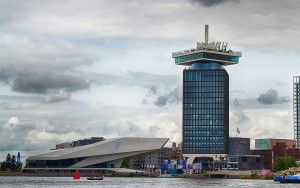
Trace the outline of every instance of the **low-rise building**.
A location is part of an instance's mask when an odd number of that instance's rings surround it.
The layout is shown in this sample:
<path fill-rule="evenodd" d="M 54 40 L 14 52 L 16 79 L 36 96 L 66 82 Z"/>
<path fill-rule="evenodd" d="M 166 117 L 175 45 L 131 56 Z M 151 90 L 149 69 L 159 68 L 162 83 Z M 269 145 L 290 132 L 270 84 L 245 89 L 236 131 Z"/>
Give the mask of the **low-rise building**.
<path fill-rule="evenodd" d="M 131 159 L 129 162 L 129 168 L 133 169 L 142 170 L 152 171 L 156 169 L 160 169 L 161 165 L 163 164 L 165 160 L 169 160 L 172 152 L 172 148 L 164 147 L 158 151 L 146 154 L 140 155 L 136 157 Z"/>
<path fill-rule="evenodd" d="M 181 143 L 177 145 L 175 141 L 174 143 L 173 141 L 171 149 L 172 150 L 170 154 L 170 159 L 183 159 L 182 146 L 182 144 Z"/>
<path fill-rule="evenodd" d="M 245 156 L 250 154 L 250 138 L 234 137 L 230 137 L 229 140 L 229 156 L 240 156 L 245 155 Z"/>
<path fill-rule="evenodd" d="M 213 170 L 222 169 L 247 170 L 259 170 L 263 168 L 263 162 L 260 156 L 258 155 L 250 155 L 250 138 L 234 137 L 230 137 L 229 140 L 229 151 L 228 155 L 225 156 L 221 155 L 213 155 L 210 157 L 206 156 L 200 157 L 196 157 L 193 162 L 192 164 L 201 164 L 202 169 L 206 170 L 210 170 L 215 169 Z"/>
<path fill-rule="evenodd" d="M 61 143 L 56 145 L 55 149 L 62 149 L 75 147 L 87 145 L 103 141 L 106 140 L 102 137 L 90 137 L 92 138 L 87 138 L 74 141 L 70 142 Z"/>
<path fill-rule="evenodd" d="M 154 153 L 158 151 L 165 145 L 169 138 L 139 138 L 125 137 L 121 138 L 109 139 L 91 144 L 87 145 L 80 146 L 56 150 L 53 150 L 29 156 L 26 162 L 26 169 L 39 168 L 37 169 L 62 168 L 78 169 L 83 168 L 127 168 L 129 159 L 135 156 L 141 155 L 146 153 L 149 154 Z"/>
<path fill-rule="evenodd" d="M 271 149 L 279 143 L 285 144 L 287 148 L 295 148 L 296 146 L 296 140 L 292 139 L 280 139 L 268 138 L 264 138 L 262 139 L 255 139 L 255 149 L 258 150 L 266 150 Z"/>
<path fill-rule="evenodd" d="M 295 158 L 296 160 L 300 160 L 300 149 L 295 147 L 296 145 L 296 141 L 291 139 L 255 139 L 255 149 L 250 151 L 251 156 L 252 155 L 260 155 L 262 160 L 264 164 L 264 168 L 268 169 L 272 169 L 272 166 L 275 161 L 277 157 L 287 156 L 291 156 Z"/>
<path fill-rule="evenodd" d="M 56 145 L 55 149 L 62 149 L 69 148 L 73 147 L 73 146 L 72 142 L 64 142 L 66 143 L 61 143 Z"/>
<path fill-rule="evenodd" d="M 174 141 L 171 147 L 164 147 L 159 150 L 159 151 L 147 154 L 140 155 L 136 157 L 131 159 L 129 163 L 129 166 L 131 169 L 144 170 L 152 172 L 162 168 L 160 167 L 167 162 L 165 161 L 171 161 L 171 160 L 175 161 L 184 159 L 183 158 L 182 153 L 182 145 L 180 144 L 177 145 Z"/>
<path fill-rule="evenodd" d="M 79 139 L 81 140 L 73 141 L 72 143 L 73 147 L 82 146 L 91 144 L 103 141 L 106 140 L 102 137 L 90 137 L 92 138 Z"/>
<path fill-rule="evenodd" d="M 257 155 L 242 155 L 240 156 L 231 156 L 228 158 L 227 165 L 227 169 L 247 170 L 259 170 L 263 168 L 264 166 L 264 164 L 261 158 L 261 156 Z"/>
<path fill-rule="evenodd" d="M 257 155 L 261 156 L 261 160 L 263 161 L 263 166 L 266 170 L 267 169 L 271 170 L 272 169 L 273 159 L 273 151 L 270 149 L 265 150 L 259 149 L 261 150 L 250 150 L 250 154 L 253 155 Z"/>

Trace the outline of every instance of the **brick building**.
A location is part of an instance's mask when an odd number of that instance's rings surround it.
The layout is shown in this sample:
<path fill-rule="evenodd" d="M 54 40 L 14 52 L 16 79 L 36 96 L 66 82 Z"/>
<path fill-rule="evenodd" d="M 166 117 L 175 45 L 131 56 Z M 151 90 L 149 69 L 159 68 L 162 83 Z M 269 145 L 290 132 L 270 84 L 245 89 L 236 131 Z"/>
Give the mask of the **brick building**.
<path fill-rule="evenodd" d="M 296 146 L 296 142 L 297 141 L 288 139 L 256 139 L 255 141 L 255 145 L 256 149 L 255 150 L 251 150 L 250 153 L 252 155 L 260 155 L 262 160 L 264 164 L 264 168 L 268 169 L 272 169 L 272 165 L 277 157 L 286 156 L 291 156 L 295 158 L 296 160 L 300 160 L 300 149 L 295 147 Z M 260 140 L 264 140 L 263 142 Z M 258 144 L 257 141 L 257 140 L 258 140 Z"/>

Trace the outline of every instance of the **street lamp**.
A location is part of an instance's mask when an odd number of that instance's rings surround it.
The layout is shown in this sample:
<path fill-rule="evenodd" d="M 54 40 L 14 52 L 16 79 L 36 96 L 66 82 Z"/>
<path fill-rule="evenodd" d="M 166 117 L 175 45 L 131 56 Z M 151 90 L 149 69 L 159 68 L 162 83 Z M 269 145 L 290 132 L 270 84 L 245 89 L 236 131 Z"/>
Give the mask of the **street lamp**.
<path fill-rule="evenodd" d="M 285 169 L 287 169 L 286 162 L 286 153 L 287 145 L 285 143 L 284 147 L 285 157 Z"/>

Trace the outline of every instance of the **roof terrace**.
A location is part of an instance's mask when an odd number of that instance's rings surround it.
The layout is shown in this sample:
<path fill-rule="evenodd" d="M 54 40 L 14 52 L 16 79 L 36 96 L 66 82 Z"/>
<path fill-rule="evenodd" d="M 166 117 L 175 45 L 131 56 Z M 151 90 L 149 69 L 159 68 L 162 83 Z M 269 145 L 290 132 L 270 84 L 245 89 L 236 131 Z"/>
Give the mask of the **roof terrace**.
<path fill-rule="evenodd" d="M 234 51 L 230 49 L 228 49 L 228 43 L 219 41 L 215 42 L 208 43 L 208 25 L 206 25 L 205 28 L 205 40 L 206 41 L 201 43 L 197 42 L 197 47 L 195 48 L 185 50 L 172 53 L 172 57 L 175 58 L 175 63 L 178 65 L 190 65 L 194 63 L 209 62 L 217 62 L 221 64 L 222 65 L 230 65 L 239 63 L 239 59 L 242 55 L 242 51 Z"/>

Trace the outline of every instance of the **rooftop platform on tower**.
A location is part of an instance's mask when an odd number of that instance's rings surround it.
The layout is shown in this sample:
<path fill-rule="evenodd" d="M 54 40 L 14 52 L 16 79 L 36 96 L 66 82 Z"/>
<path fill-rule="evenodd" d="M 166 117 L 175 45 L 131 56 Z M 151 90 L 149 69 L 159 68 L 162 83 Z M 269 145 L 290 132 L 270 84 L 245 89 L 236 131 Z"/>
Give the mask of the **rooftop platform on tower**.
<path fill-rule="evenodd" d="M 234 51 L 227 48 L 228 44 L 224 42 L 220 42 L 220 41 L 208 43 L 208 25 L 206 25 L 205 28 L 205 40 L 206 41 L 201 43 L 197 42 L 197 47 L 195 48 L 181 51 L 172 53 L 172 57 L 175 58 L 175 63 L 178 65 L 184 65 L 189 66 L 195 63 L 216 62 L 221 64 L 222 65 L 233 65 L 239 63 L 239 59 L 242 55 L 242 51 Z"/>

